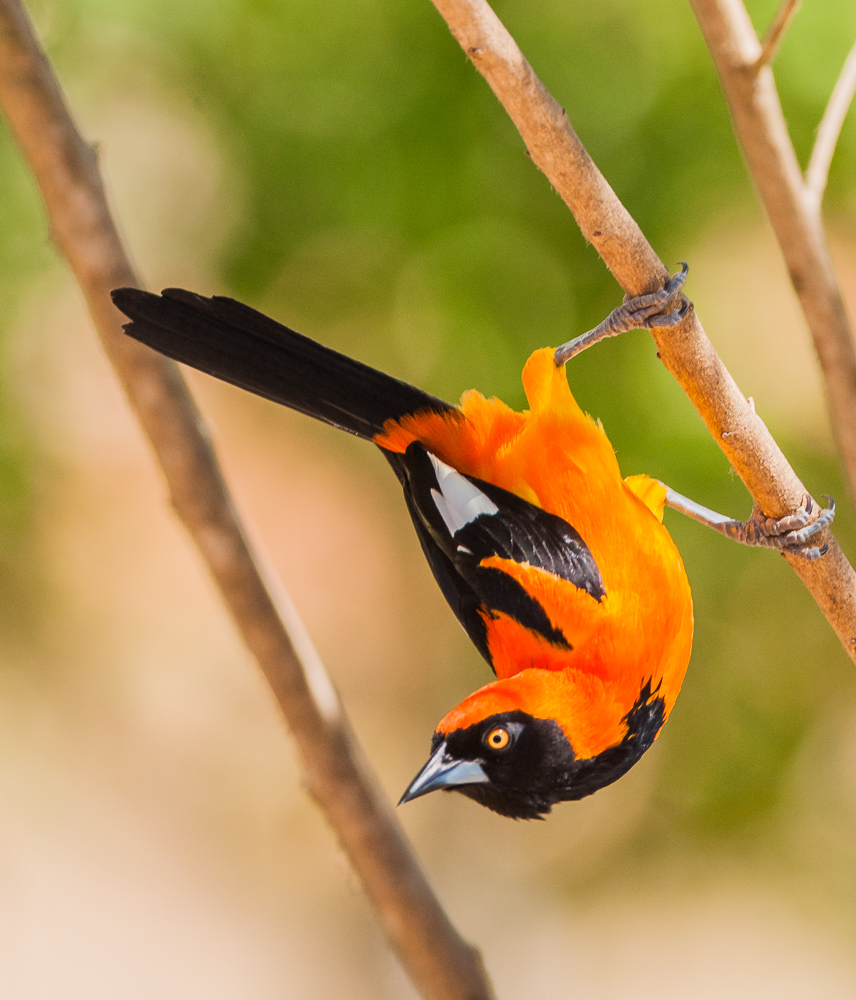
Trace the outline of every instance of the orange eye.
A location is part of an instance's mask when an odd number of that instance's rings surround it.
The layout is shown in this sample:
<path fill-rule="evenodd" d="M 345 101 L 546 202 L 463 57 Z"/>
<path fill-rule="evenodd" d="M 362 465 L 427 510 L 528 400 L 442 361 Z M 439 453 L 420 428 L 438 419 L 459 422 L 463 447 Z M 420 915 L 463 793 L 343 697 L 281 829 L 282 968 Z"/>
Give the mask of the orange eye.
<path fill-rule="evenodd" d="M 485 742 L 490 749 L 497 750 L 503 750 L 510 744 L 510 736 L 507 730 L 502 727 L 496 727 L 489 732 L 485 738 Z"/>

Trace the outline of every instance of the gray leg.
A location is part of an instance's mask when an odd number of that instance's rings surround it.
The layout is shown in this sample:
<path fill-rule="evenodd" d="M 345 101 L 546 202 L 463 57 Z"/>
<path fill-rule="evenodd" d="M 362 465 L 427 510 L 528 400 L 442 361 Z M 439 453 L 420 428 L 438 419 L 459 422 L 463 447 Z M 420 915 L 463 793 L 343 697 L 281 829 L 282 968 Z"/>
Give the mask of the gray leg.
<path fill-rule="evenodd" d="M 797 554 L 808 560 L 813 560 L 825 555 L 829 545 L 806 545 L 832 523 L 835 513 L 835 502 L 831 497 L 826 497 L 830 505 L 828 509 L 824 509 L 812 520 L 814 506 L 810 497 L 806 498 L 805 506 L 798 513 L 777 520 L 766 518 L 756 509 L 748 521 L 743 522 L 731 519 L 706 508 L 666 487 L 666 505 L 745 545 L 768 547 Z"/>
<path fill-rule="evenodd" d="M 628 299 L 595 328 L 577 337 L 555 350 L 555 361 L 558 366 L 564 364 L 573 357 L 600 340 L 635 329 L 673 326 L 680 322 L 692 306 L 681 294 L 687 277 L 688 265 L 681 262 L 681 271 L 675 274 L 660 291 Z M 670 309 L 677 304 L 677 309 Z"/>

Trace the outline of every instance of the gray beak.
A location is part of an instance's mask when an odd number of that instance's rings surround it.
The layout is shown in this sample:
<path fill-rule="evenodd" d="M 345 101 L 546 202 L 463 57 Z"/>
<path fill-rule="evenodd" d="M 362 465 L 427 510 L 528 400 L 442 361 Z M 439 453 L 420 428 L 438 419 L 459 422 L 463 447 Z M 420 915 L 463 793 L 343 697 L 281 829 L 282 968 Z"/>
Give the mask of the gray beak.
<path fill-rule="evenodd" d="M 487 784 L 491 781 L 478 761 L 458 760 L 448 755 L 447 746 L 444 741 L 412 782 L 398 803 L 400 805 L 437 789 L 450 788 L 470 784 Z"/>

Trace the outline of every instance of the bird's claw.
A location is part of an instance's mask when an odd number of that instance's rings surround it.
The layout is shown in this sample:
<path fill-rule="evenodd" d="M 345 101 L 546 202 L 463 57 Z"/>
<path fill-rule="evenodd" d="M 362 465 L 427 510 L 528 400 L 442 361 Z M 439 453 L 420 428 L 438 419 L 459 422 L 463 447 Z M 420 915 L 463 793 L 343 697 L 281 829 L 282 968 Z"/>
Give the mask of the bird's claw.
<path fill-rule="evenodd" d="M 620 325 L 627 325 L 627 329 L 645 329 L 671 327 L 677 325 L 693 306 L 681 293 L 687 279 L 688 265 L 681 261 L 681 270 L 671 277 L 662 288 L 654 292 L 630 298 L 625 297 L 624 304 L 612 315 L 620 314 Z M 678 308 L 667 311 L 671 305 L 676 303 Z"/>
<path fill-rule="evenodd" d="M 827 542 L 821 546 L 808 544 L 833 522 L 835 514 L 835 502 L 831 497 L 824 495 L 830 506 L 815 513 L 815 505 L 809 496 L 799 512 L 779 519 L 765 518 L 757 509 L 747 522 L 732 521 L 725 527 L 725 534 L 744 544 L 775 548 L 784 552 L 789 552 L 810 561 L 825 555 L 828 550 Z"/>
<path fill-rule="evenodd" d="M 623 304 L 617 308 L 598 326 L 566 343 L 555 350 L 554 357 L 557 366 L 563 365 L 587 348 L 605 338 L 615 336 L 634 329 L 645 329 L 671 327 L 677 325 L 692 308 L 692 303 L 683 296 L 682 291 L 688 274 L 688 265 L 681 261 L 681 270 L 669 279 L 663 287 L 657 291 L 626 299 Z"/>

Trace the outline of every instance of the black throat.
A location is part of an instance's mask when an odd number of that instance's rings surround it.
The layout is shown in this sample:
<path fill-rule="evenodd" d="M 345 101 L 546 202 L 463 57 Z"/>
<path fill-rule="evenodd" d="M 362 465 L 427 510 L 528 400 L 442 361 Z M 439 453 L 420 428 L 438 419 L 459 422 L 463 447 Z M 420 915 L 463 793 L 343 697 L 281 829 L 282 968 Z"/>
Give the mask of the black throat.
<path fill-rule="evenodd" d="M 664 722 L 665 702 L 648 680 L 642 688 L 633 707 L 622 720 L 627 725 L 627 732 L 619 743 L 590 758 L 578 758 L 561 727 L 555 720 L 537 719 L 518 711 L 493 716 L 486 723 L 448 734 L 446 740 L 450 753 L 462 759 L 481 759 L 490 783 L 458 786 L 455 790 L 500 814 L 519 819 L 543 818 L 557 802 L 581 799 L 610 784 L 625 774 L 652 744 Z M 503 723 L 518 722 L 523 724 L 522 732 L 512 752 L 503 755 L 485 756 L 482 740 L 484 727 Z M 441 739 L 439 735 L 435 739 L 437 746 Z"/>

